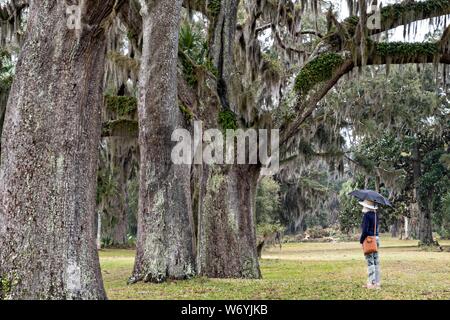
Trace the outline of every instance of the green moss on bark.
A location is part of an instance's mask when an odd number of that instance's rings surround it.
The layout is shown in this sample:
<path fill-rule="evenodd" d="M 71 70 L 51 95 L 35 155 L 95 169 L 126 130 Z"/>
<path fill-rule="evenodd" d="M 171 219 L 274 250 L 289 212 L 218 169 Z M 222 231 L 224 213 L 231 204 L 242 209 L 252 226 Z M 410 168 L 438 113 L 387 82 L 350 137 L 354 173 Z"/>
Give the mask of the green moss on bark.
<path fill-rule="evenodd" d="M 427 1 L 399 3 L 393 4 L 385 7 L 381 10 L 381 14 L 383 19 L 390 19 L 395 20 L 402 17 L 404 15 L 413 12 L 419 17 L 428 16 L 435 12 L 447 12 L 450 8 L 450 2 L 447 0 L 429 0 Z"/>
<path fill-rule="evenodd" d="M 270 72 L 274 78 L 277 77 L 281 76 L 283 72 L 283 67 L 279 59 L 275 56 L 270 54 L 264 53 L 263 52 L 262 58 L 264 62 L 264 66 L 268 72 Z"/>
<path fill-rule="evenodd" d="M 221 126 L 224 130 L 230 129 L 235 130 L 238 128 L 237 123 L 236 114 L 230 110 L 224 110 L 219 113 L 219 116 L 218 121 Z"/>
<path fill-rule="evenodd" d="M 374 46 L 375 54 L 381 56 L 392 56 L 399 55 L 413 57 L 411 56 L 426 55 L 434 55 L 439 52 L 439 48 L 437 43 L 418 43 L 396 42 L 386 42 L 382 43 L 376 43 Z"/>
<path fill-rule="evenodd" d="M 340 66 L 341 66 L 344 60 L 339 54 L 333 53 L 326 53 L 319 56 L 305 65 L 300 72 L 297 77 L 295 83 L 295 89 L 298 94 L 303 95 L 307 94 L 314 86 L 332 77 L 334 71 Z"/>
<path fill-rule="evenodd" d="M 127 96 L 118 96 L 106 95 L 105 100 L 106 106 L 108 110 L 115 113 L 118 117 L 122 117 L 131 115 L 136 112 L 137 108 L 137 100 L 135 97 Z"/>
<path fill-rule="evenodd" d="M 118 120 L 114 120 L 104 123 L 102 130 L 102 136 L 108 137 L 109 136 L 133 137 L 138 137 L 138 122 L 134 120 L 120 119 Z"/>
<path fill-rule="evenodd" d="M 192 111 L 180 101 L 178 103 L 180 111 L 182 112 L 185 117 L 187 121 L 191 121 L 194 117 L 194 115 Z"/>

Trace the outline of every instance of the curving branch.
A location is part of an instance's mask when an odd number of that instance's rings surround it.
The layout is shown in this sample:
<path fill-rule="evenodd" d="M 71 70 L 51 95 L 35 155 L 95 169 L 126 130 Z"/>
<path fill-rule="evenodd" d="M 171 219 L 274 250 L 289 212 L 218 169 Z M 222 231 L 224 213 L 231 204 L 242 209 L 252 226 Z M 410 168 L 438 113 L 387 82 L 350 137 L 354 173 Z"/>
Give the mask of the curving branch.
<path fill-rule="evenodd" d="M 274 38 L 277 42 L 280 47 L 284 50 L 290 52 L 288 51 L 296 52 L 299 54 L 303 54 L 307 53 L 306 51 L 296 48 L 289 46 L 284 42 L 279 33 L 276 27 L 273 27 L 272 30 L 274 34 Z"/>
<path fill-rule="evenodd" d="M 330 91 L 343 76 L 351 71 L 354 67 L 354 61 L 351 59 L 346 59 L 340 66 L 333 74 L 331 78 L 321 85 L 319 89 L 308 98 L 301 96 L 298 97 L 298 102 L 296 108 L 299 112 L 295 118 L 290 124 L 286 125 L 281 128 L 281 134 L 280 145 L 282 145 L 298 133 L 302 124 L 312 115 L 314 111 L 317 107 L 318 102 Z"/>
<path fill-rule="evenodd" d="M 367 61 L 364 65 L 402 64 L 417 63 L 435 63 L 450 64 L 450 53 L 440 42 L 422 43 L 393 42 L 391 43 L 371 43 Z M 280 140 L 282 145 L 283 144 L 298 133 L 302 124 L 311 116 L 322 98 L 329 92 L 339 80 L 343 76 L 348 73 L 356 66 L 363 66 L 361 56 L 354 59 L 348 59 L 344 60 L 329 79 L 319 84 L 315 85 L 320 87 L 311 94 L 312 88 L 305 92 L 299 95 L 296 109 L 298 113 L 294 120 L 281 128 L 282 135 Z"/>

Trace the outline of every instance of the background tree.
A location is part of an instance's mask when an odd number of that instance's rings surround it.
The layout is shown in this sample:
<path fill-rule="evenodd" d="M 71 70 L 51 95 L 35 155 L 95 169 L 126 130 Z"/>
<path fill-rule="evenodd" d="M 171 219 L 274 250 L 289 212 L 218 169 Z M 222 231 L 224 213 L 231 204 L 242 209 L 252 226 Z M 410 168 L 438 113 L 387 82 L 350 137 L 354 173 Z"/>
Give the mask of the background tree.
<path fill-rule="evenodd" d="M 176 279 L 184 279 L 195 275 L 195 247 L 193 231 L 192 209 L 190 187 L 190 167 L 186 165 L 177 165 L 171 162 L 171 154 L 174 143 L 170 143 L 172 132 L 181 126 L 184 120 L 183 114 L 177 107 L 177 71 L 178 39 L 182 1 L 165 0 L 156 2 L 152 1 L 142 2 L 141 12 L 143 17 L 143 44 L 139 88 L 139 99 L 138 108 L 139 118 L 140 174 L 140 186 L 138 220 L 138 235 L 137 252 L 134 269 L 130 282 L 143 281 L 161 282 L 167 278 Z"/>
<path fill-rule="evenodd" d="M 263 177 L 259 183 L 256 198 L 256 218 L 257 224 L 263 224 L 265 223 L 270 224 L 274 223 L 279 222 L 281 201 L 280 196 L 280 186 L 273 178 L 269 177 Z"/>
<path fill-rule="evenodd" d="M 437 160 L 436 155 L 442 155 L 448 143 L 448 124 L 447 115 L 448 105 L 446 88 L 435 82 L 432 68 L 425 66 L 421 73 L 411 67 L 394 68 L 387 77 L 376 70 L 361 77 L 359 83 L 337 93 L 339 102 L 333 108 L 342 103 L 353 105 L 356 111 L 343 116 L 344 122 L 349 123 L 348 127 L 356 138 L 352 158 L 348 157 L 354 167 L 366 177 L 365 184 L 358 187 L 366 187 L 369 181 L 374 189 L 381 189 L 384 184 L 390 196 L 396 198 L 397 209 L 401 211 L 406 203 L 410 212 L 404 212 L 405 218 L 412 218 L 412 226 L 417 225 L 417 236 L 423 244 L 432 244 L 432 220 L 433 212 L 438 213 L 438 206 L 433 209 L 430 204 L 435 201 L 429 192 L 435 194 L 437 200 L 441 198 L 446 189 L 439 186 L 447 183 L 444 167 L 433 167 L 430 157 Z M 439 170 L 440 176 L 424 178 L 429 170 Z"/>

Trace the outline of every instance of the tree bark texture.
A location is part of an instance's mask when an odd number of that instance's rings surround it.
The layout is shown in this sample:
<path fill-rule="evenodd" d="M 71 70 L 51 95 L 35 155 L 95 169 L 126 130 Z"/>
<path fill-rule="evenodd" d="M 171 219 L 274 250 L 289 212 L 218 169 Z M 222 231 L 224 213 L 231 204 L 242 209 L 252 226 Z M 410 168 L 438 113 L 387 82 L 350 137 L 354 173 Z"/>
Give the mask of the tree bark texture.
<path fill-rule="evenodd" d="M 220 2 L 220 10 L 214 18 L 212 24 L 213 32 L 211 32 L 210 44 L 211 43 L 210 55 L 214 64 L 218 71 L 217 86 L 218 95 L 223 108 L 235 110 L 234 109 L 236 102 L 234 97 L 233 99 L 234 94 L 241 94 L 232 92 L 232 75 L 234 72 L 234 52 L 235 38 L 239 0 L 224 0 Z"/>
<path fill-rule="evenodd" d="M 182 0 L 163 0 L 161 1 L 142 1 L 143 31 L 144 40 L 141 67 L 138 110 L 139 116 L 139 140 L 141 157 L 137 252 L 134 269 L 130 282 L 143 281 L 160 282 L 166 279 L 184 279 L 195 275 L 195 255 L 193 235 L 193 223 L 190 184 L 190 165 L 175 165 L 171 160 L 171 151 L 176 142 L 171 142 L 172 131 L 183 126 L 184 118 L 177 104 L 177 76 L 178 34 Z"/>
<path fill-rule="evenodd" d="M 84 1 L 82 10 L 83 30 L 71 30 L 67 25 L 66 5 L 64 1 L 43 0 L 30 2 L 27 35 L 17 64 L 15 77 L 8 102 L 2 140 L 3 149 L 0 171 L 0 274 L 4 284 L 0 297 L 14 299 L 104 299 L 106 296 L 102 281 L 96 245 L 96 177 L 98 162 L 98 148 L 101 131 L 101 115 L 105 50 L 104 23 L 112 11 L 116 1 Z"/>
<path fill-rule="evenodd" d="M 212 166 L 204 168 L 202 192 L 200 196 L 199 228 L 198 233 L 199 239 L 197 261 L 199 275 L 217 278 L 261 278 L 258 260 L 255 223 L 256 191 L 260 168 L 255 165 L 237 165 L 235 166 Z"/>

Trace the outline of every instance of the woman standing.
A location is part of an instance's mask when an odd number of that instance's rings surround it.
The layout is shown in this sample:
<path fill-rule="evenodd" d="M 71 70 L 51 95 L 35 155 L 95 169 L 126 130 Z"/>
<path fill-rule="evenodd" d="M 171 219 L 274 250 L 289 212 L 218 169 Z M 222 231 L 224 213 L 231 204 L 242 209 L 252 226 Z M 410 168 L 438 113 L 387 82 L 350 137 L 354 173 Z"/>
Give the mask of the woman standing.
<path fill-rule="evenodd" d="M 374 202 L 367 200 L 365 200 L 358 203 L 363 206 L 362 211 L 364 214 L 361 227 L 362 231 L 360 239 L 360 243 L 363 244 L 367 237 L 376 237 L 377 248 L 379 245 L 379 221 L 378 216 L 376 212 L 378 208 L 376 207 Z M 380 267 L 379 252 L 374 252 L 369 254 L 365 254 L 365 258 L 367 262 L 368 268 L 368 279 L 367 284 L 363 286 L 370 289 L 378 289 L 381 287 L 380 280 Z"/>

